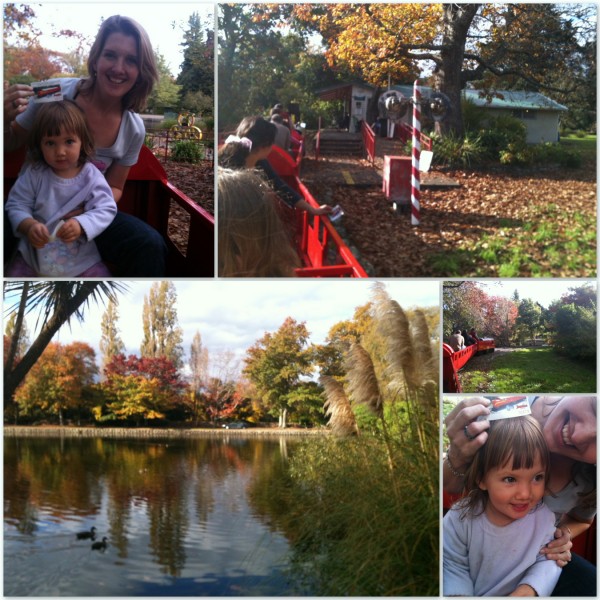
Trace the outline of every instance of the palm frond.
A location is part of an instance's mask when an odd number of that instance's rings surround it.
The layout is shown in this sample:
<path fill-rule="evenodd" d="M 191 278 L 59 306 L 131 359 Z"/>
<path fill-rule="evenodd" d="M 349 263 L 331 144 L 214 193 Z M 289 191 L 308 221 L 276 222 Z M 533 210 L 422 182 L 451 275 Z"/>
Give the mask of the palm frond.
<path fill-rule="evenodd" d="M 383 401 L 373 363 L 367 351 L 360 344 L 356 343 L 351 346 L 350 351 L 346 358 L 346 367 L 347 375 L 350 391 L 350 396 L 353 402 L 366 405 L 375 415 L 382 418 L 383 412 Z"/>
<path fill-rule="evenodd" d="M 355 417 L 351 407 L 350 402 L 345 393 L 341 384 L 334 377 L 324 375 L 320 377 L 320 382 L 323 386 L 325 390 L 326 400 L 324 407 L 329 418 L 328 424 L 333 434 L 344 437 L 358 434 L 358 429 Z"/>

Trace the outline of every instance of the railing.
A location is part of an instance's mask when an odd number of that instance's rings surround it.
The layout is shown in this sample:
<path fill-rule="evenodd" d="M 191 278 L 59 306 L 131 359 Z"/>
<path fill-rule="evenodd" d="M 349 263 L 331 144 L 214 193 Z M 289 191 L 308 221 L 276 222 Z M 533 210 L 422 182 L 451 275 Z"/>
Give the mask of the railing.
<path fill-rule="evenodd" d="M 401 121 L 395 129 L 395 136 L 399 138 L 403 143 L 405 143 L 412 139 L 413 133 L 413 127 Z M 431 138 L 421 132 L 420 136 L 421 142 L 421 149 L 423 150 L 432 151 L 433 142 Z"/>
<path fill-rule="evenodd" d="M 455 351 L 447 344 L 443 344 L 443 391 L 447 393 L 461 393 L 462 389 L 459 377 L 458 372 L 475 354 L 486 352 L 492 352 L 495 348 L 495 343 L 493 339 L 486 338 L 478 340 L 477 342 L 459 351 Z"/>
<path fill-rule="evenodd" d="M 374 163 L 376 152 L 376 141 L 375 134 L 372 128 L 363 120 L 361 129 L 363 142 L 363 146 L 371 163 Z"/>
<path fill-rule="evenodd" d="M 167 131 L 158 133 L 152 132 L 147 132 L 146 137 L 146 144 L 154 151 L 156 150 L 164 152 L 164 160 L 168 160 L 170 151 L 173 145 L 180 141 L 190 142 L 204 148 L 204 159 L 213 161 L 214 139 L 183 138 L 179 132 Z"/>

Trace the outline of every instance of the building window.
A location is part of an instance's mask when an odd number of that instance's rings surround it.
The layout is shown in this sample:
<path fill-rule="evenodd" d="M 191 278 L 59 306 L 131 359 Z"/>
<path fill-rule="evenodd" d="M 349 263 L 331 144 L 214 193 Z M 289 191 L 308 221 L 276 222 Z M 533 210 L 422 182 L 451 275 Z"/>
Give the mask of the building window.
<path fill-rule="evenodd" d="M 536 111 L 527 109 L 516 109 L 511 112 L 513 117 L 525 120 L 532 120 L 536 119 Z"/>

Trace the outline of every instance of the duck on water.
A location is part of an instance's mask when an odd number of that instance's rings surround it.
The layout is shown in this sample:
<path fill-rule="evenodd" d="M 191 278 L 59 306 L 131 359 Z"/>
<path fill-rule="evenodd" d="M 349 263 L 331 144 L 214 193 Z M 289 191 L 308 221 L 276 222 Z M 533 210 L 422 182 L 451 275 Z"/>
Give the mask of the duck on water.
<path fill-rule="evenodd" d="M 103 551 L 105 550 L 107 546 L 107 542 L 108 538 L 104 536 L 101 542 L 94 542 L 91 547 L 92 550 L 98 550 Z"/>
<path fill-rule="evenodd" d="M 81 540 L 85 539 L 89 539 L 94 540 L 95 538 L 95 533 L 96 529 L 93 525 L 90 530 L 91 531 L 86 531 L 80 532 L 76 534 L 77 539 Z"/>

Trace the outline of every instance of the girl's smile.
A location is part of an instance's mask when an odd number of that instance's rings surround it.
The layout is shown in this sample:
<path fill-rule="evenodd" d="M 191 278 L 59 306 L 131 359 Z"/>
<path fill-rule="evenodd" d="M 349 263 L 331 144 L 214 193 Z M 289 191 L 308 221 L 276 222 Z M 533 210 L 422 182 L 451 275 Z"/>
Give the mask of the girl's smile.
<path fill-rule="evenodd" d="M 490 521 L 495 525 L 504 526 L 518 519 L 525 517 L 542 499 L 545 489 L 545 471 L 538 454 L 531 468 L 512 469 L 512 458 L 509 463 L 503 467 L 490 469 L 479 484 L 480 489 L 486 491 L 488 496 L 485 511 Z"/>

